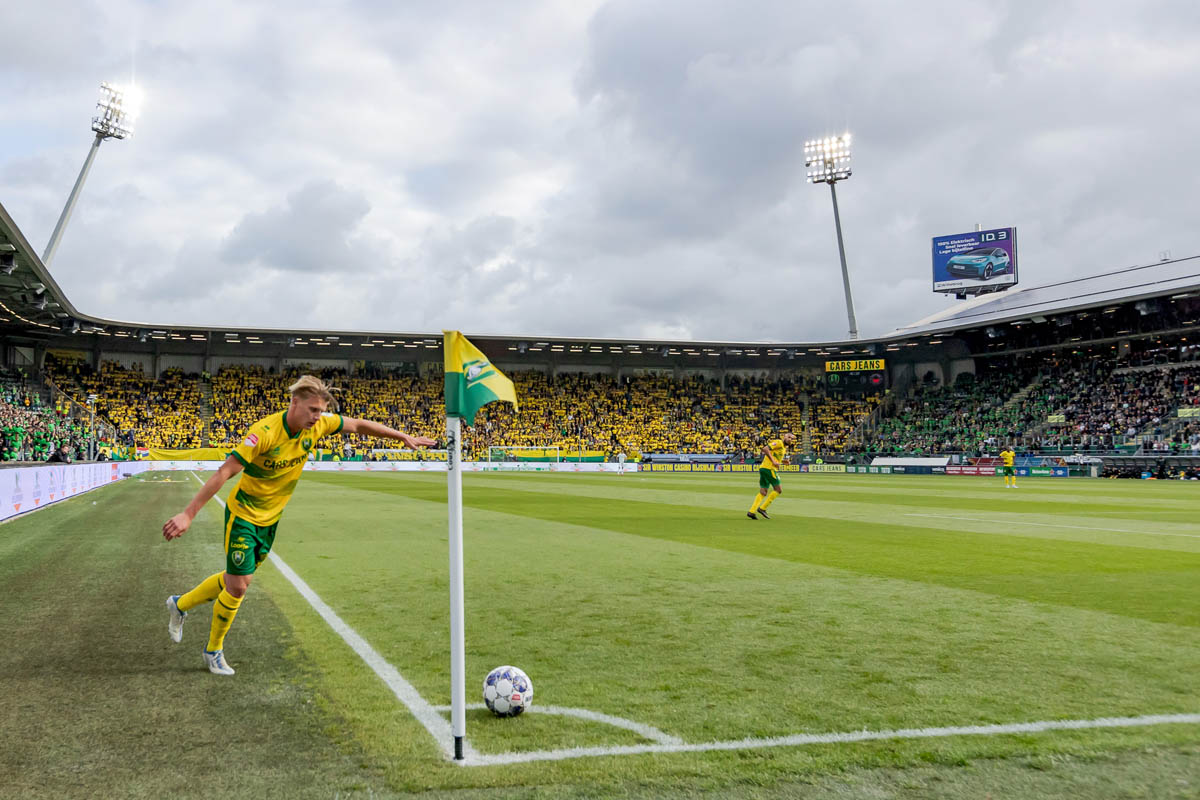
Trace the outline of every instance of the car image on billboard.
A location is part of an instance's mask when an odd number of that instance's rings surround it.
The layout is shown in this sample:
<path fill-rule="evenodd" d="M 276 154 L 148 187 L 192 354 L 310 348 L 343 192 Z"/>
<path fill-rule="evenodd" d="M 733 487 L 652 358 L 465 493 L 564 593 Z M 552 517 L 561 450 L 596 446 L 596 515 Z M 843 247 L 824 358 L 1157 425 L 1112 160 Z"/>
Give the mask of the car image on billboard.
<path fill-rule="evenodd" d="M 985 247 L 971 250 L 966 253 L 950 258 L 947 263 L 947 271 L 952 277 L 972 278 L 983 280 L 989 280 L 995 275 L 1002 274 L 1008 271 L 1011 260 L 1007 252 L 998 247 Z"/>
<path fill-rule="evenodd" d="M 976 231 L 933 238 L 933 291 L 967 294 L 1007 288 L 1017 283 L 1016 228 L 1002 228 L 985 231 Z"/>

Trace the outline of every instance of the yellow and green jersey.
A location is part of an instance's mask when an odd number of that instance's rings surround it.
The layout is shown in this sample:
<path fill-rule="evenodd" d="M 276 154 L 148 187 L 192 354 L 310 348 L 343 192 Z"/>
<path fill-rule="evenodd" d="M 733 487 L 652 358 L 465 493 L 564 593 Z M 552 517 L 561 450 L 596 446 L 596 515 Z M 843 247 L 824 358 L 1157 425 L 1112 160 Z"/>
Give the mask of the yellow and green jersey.
<path fill-rule="evenodd" d="M 1010 450 L 1005 450 L 1000 453 L 1000 457 L 1002 461 L 1002 465 L 1005 467 L 1012 467 L 1014 463 L 1015 453 Z"/>
<path fill-rule="evenodd" d="M 340 414 L 324 413 L 313 427 L 293 432 L 287 427 L 286 410 L 262 419 L 251 426 L 245 438 L 231 453 L 243 466 L 243 474 L 228 499 L 228 508 L 235 515 L 256 525 L 267 526 L 278 521 L 297 484 L 308 455 L 322 436 L 340 432 L 344 422 Z"/>
<path fill-rule="evenodd" d="M 784 442 L 780 439 L 775 439 L 768 442 L 767 447 L 773 457 L 782 464 L 786 456 L 786 452 Z M 776 468 L 769 457 L 764 456 L 762 463 L 760 464 L 760 468 L 766 468 L 774 471 Z"/>

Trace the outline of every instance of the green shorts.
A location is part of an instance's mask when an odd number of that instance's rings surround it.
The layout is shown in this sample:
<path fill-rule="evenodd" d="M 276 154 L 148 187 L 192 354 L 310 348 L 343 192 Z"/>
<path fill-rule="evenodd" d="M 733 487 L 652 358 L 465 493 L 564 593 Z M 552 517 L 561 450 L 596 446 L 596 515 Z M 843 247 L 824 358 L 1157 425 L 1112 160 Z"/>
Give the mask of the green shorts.
<path fill-rule="evenodd" d="M 780 480 L 776 471 L 766 467 L 760 467 L 759 472 L 759 482 L 760 488 L 765 489 L 772 486 L 776 491 L 781 491 L 781 485 Z"/>
<path fill-rule="evenodd" d="M 1014 476 L 1014 468 L 1011 466 L 1004 466 L 1003 469 L 1003 476 Z"/>
<path fill-rule="evenodd" d="M 226 507 L 225 514 L 225 530 L 226 572 L 235 575 L 252 575 L 270 551 L 274 541 L 278 522 L 265 526 L 258 526 L 233 514 Z"/>

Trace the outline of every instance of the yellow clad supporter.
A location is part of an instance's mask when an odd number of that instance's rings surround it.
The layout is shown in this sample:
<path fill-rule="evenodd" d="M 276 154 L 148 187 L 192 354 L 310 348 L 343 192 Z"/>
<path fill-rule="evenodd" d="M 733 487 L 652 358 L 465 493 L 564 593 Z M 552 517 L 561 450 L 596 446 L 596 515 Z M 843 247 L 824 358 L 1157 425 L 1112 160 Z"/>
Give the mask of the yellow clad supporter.
<path fill-rule="evenodd" d="M 801 436 L 814 454 L 827 456 L 844 450 L 863 419 L 878 405 L 879 397 L 856 400 L 827 397 L 817 375 L 797 374 L 777 380 L 729 376 L 724 387 L 714 379 L 657 374 L 561 373 L 514 371 L 510 373 L 522 402 L 519 412 L 502 403 L 484 408 L 463 435 L 464 458 L 471 460 L 512 457 L 549 448 L 541 457 L 597 457 L 624 452 L 636 458 L 649 453 L 732 454 L 747 461 L 755 457 L 762 429 L 789 430 Z M 105 361 L 95 373 L 83 361 L 46 358 L 63 390 L 74 395 L 96 393 L 98 415 L 113 422 L 126 443 L 152 448 L 235 447 L 249 427 L 272 412 L 275 401 L 305 368 L 288 367 L 278 373 L 258 365 L 224 365 L 212 376 L 186 375 L 172 368 L 156 378 L 131 367 Z M 312 371 L 325 382 L 342 390 L 338 398 L 346 415 L 376 420 L 391 427 L 441 440 L 445 428 L 441 371 L 418 375 L 411 366 L 405 371 L 326 369 Z M 388 458 L 444 458 L 443 454 L 396 453 L 394 443 L 358 432 L 340 431 L 325 435 L 321 449 L 345 459 L 371 458 L 375 449 L 389 449 Z"/>

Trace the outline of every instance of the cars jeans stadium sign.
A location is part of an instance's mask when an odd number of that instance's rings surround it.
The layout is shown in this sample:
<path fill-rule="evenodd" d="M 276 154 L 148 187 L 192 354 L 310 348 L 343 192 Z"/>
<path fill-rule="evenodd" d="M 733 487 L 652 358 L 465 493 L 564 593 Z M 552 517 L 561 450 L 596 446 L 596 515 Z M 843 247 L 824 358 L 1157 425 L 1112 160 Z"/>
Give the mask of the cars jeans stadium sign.
<path fill-rule="evenodd" d="M 830 361 L 825 362 L 825 372 L 847 372 L 870 371 L 879 371 L 885 369 L 885 359 L 861 359 L 859 360 L 852 360 Z"/>

